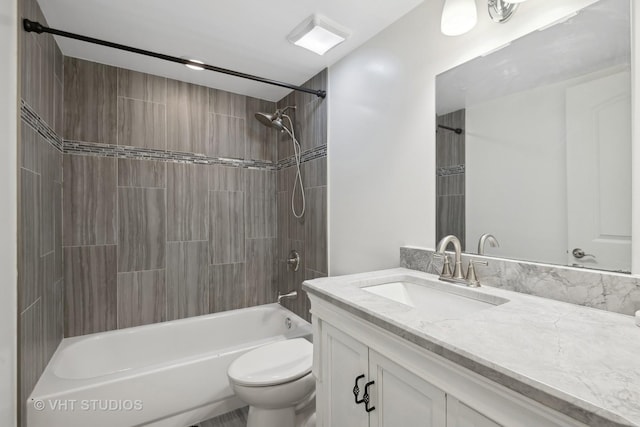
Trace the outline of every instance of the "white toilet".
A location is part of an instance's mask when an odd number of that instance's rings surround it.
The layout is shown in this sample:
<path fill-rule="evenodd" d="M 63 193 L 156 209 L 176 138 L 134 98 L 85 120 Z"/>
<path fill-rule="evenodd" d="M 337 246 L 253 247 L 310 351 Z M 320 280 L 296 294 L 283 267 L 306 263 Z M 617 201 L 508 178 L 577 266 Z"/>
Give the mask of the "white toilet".
<path fill-rule="evenodd" d="M 228 375 L 231 385 L 237 396 L 250 406 L 247 427 L 307 427 L 315 419 L 314 415 L 315 379 L 311 373 L 313 345 L 302 337 L 278 342 L 260 347 L 244 354 L 234 361 L 228 369 Z"/>

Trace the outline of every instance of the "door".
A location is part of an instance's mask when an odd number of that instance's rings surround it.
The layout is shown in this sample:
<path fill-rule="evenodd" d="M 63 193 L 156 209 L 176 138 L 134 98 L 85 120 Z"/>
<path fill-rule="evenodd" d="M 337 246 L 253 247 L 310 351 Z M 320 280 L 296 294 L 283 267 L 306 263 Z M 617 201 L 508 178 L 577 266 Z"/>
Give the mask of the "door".
<path fill-rule="evenodd" d="M 370 414 L 370 427 L 446 427 L 446 394 L 442 391 L 388 359 L 372 350 L 369 350 L 369 365 L 371 380 L 376 382 L 371 388 L 371 406 L 376 407 Z"/>
<path fill-rule="evenodd" d="M 566 95 L 567 133 L 567 189 L 568 211 L 568 264 L 600 269 L 629 271 L 631 267 L 631 93 L 629 72 L 622 72 L 569 88 Z"/>
<path fill-rule="evenodd" d="M 449 395 L 447 398 L 447 427 L 501 427 L 501 425 L 497 423 L 461 402 L 457 399 Z"/>
<path fill-rule="evenodd" d="M 369 419 L 363 403 L 355 404 L 354 386 L 358 377 L 364 376 L 358 380 L 359 392 L 359 398 L 363 396 L 365 383 L 368 379 L 368 347 L 323 321 L 322 328 L 321 359 L 321 391 L 322 397 L 318 402 L 318 426 L 323 427 L 368 427 Z"/>

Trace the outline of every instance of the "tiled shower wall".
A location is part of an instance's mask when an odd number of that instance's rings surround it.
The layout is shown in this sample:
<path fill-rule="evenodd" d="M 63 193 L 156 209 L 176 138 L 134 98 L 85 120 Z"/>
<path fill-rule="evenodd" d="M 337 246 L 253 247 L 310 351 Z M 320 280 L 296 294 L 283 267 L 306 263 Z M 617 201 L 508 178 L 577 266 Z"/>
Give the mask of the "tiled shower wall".
<path fill-rule="evenodd" d="M 278 136 L 276 131 L 263 126 L 252 117 L 256 111 L 273 112 L 275 103 L 72 58 L 65 58 L 65 95 L 64 222 L 65 333 L 71 336 L 175 319 L 267 303 L 275 301 L 278 286 L 277 242 Z"/>
<path fill-rule="evenodd" d="M 292 300 L 286 300 L 283 305 L 310 321 L 309 308 L 309 301 L 301 286 L 304 280 L 327 276 L 327 159 L 326 155 L 327 143 L 327 108 L 326 101 L 313 95 L 298 92 L 294 92 L 278 102 L 278 107 L 297 106 L 287 112 L 294 122 L 294 128 L 303 153 L 309 153 L 301 167 L 306 199 L 306 212 L 302 218 L 298 219 L 292 214 L 291 199 L 296 172 L 291 138 L 285 133 L 278 133 L 278 156 L 281 167 L 278 172 L 277 203 L 278 225 L 278 284 L 281 292 L 296 290 L 299 298 Z M 316 89 L 327 90 L 327 71 L 325 70 L 304 85 Z M 301 255 L 301 265 L 296 273 L 288 269 L 286 261 L 291 250 L 295 250 Z M 299 186 L 296 190 L 296 212 L 301 212 L 301 200 Z"/>
<path fill-rule="evenodd" d="M 459 237 L 464 251 L 466 230 L 465 223 L 466 208 L 465 197 L 465 132 L 458 134 L 449 130 L 438 128 L 436 140 L 437 199 L 436 204 L 437 215 L 436 236 L 437 241 L 450 234 Z M 437 117 L 437 124 L 455 128 L 465 129 L 465 110 L 463 109 Z"/>
<path fill-rule="evenodd" d="M 62 120 L 63 56 L 51 35 L 37 35 L 19 31 L 21 64 L 20 69 L 21 122 L 18 151 L 19 155 L 19 202 L 18 206 L 19 230 L 18 242 L 19 248 L 18 280 L 19 378 L 20 425 L 25 426 L 24 403 L 63 336 L 63 314 L 62 225 L 62 156 L 61 147 Z M 35 0 L 22 0 L 19 4 L 21 16 L 44 23 L 45 19 Z"/>

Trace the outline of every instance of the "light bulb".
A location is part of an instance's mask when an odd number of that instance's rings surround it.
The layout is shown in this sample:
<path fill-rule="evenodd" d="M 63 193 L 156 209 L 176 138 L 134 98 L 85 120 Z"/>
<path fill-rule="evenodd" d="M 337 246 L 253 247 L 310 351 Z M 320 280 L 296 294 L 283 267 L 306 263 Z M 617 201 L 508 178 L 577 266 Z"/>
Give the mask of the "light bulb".
<path fill-rule="evenodd" d="M 457 36 L 465 33 L 474 28 L 477 22 L 477 12 L 475 0 L 446 0 L 443 9 L 441 21 L 441 32 L 446 35 L 451 36 Z"/>

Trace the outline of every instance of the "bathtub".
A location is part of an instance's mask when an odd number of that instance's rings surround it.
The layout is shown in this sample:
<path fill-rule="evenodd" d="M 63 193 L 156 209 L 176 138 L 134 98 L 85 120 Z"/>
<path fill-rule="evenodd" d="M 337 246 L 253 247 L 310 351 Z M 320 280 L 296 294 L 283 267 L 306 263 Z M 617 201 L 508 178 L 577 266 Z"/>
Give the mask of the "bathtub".
<path fill-rule="evenodd" d="M 64 339 L 50 361 L 27 402 L 27 427 L 125 427 L 147 425 L 157 427 L 185 427 L 241 407 L 246 405 L 235 397 L 228 382 L 227 368 L 234 359 L 252 349 L 270 342 L 299 337 L 311 338 L 312 331 L 309 323 L 277 304 L 260 306 L 174 321 Z"/>

